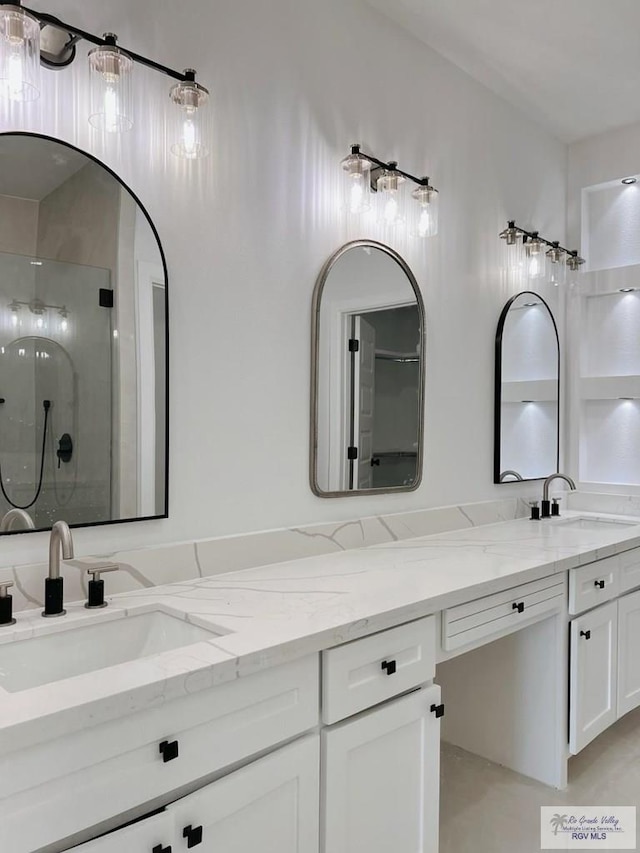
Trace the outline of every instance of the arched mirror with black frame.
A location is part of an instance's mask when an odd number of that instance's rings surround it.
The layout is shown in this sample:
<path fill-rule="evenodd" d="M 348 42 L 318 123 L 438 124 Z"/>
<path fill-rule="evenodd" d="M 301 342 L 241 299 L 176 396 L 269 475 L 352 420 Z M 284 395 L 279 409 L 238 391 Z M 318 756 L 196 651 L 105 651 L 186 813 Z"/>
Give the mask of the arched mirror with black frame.
<path fill-rule="evenodd" d="M 157 232 L 142 203 L 113 171 L 91 155 L 67 143 L 43 135 L 15 132 L 0 134 L 0 462 L 0 534 L 49 529 L 59 518 L 74 527 L 167 517 L 168 405 L 168 352 L 167 267 Z"/>
<path fill-rule="evenodd" d="M 310 482 L 313 492 L 322 498 L 416 490 L 421 481 L 423 452 L 425 311 L 415 276 L 403 258 L 386 245 L 361 239 L 342 246 L 324 265 L 314 290 L 312 316 L 311 431 Z"/>
<path fill-rule="evenodd" d="M 538 293 L 526 291 L 516 295 L 507 302 L 500 316 L 496 335 L 495 378 L 494 482 L 500 484 L 542 479 L 559 470 L 560 382 L 560 347 L 556 322 L 549 306 Z"/>

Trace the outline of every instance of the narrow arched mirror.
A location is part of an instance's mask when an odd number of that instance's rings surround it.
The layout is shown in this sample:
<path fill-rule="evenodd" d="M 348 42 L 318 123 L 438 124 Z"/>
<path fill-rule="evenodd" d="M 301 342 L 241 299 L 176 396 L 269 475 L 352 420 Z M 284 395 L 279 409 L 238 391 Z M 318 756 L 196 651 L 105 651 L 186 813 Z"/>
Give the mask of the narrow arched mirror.
<path fill-rule="evenodd" d="M 310 482 L 315 494 L 326 497 L 413 490 L 419 486 L 422 472 L 425 319 L 422 298 L 415 279 L 406 262 L 393 250 L 382 244 L 369 241 L 357 241 L 341 247 L 324 266 L 314 291 L 312 329 L 312 392 Z"/>
<path fill-rule="evenodd" d="M 553 314 L 544 299 L 536 293 L 528 291 L 511 298 L 505 306 L 499 320 L 496 338 L 495 417 L 494 483 L 504 483 L 545 478 L 559 469 L 559 426 L 560 358 L 558 331 Z"/>
<path fill-rule="evenodd" d="M 0 134 L 0 492 L 0 534 L 48 528 L 60 518 L 75 526 L 167 516 L 167 281 L 165 261 L 155 228 L 141 203 L 111 170 L 78 148 L 44 136 L 22 133 Z"/>

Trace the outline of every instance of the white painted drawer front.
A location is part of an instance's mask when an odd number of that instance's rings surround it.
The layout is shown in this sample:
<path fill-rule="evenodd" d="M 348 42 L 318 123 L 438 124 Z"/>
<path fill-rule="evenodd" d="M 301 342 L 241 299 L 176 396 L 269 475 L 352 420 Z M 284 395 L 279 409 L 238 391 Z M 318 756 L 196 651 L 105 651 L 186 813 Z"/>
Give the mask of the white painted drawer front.
<path fill-rule="evenodd" d="M 159 846 L 163 852 L 168 849 L 173 838 L 174 830 L 172 819 L 166 812 L 147 818 L 117 831 L 112 832 L 97 839 L 69 849 L 71 853 L 150 853 Z"/>
<path fill-rule="evenodd" d="M 442 644 L 445 651 L 456 649 L 493 634 L 499 633 L 531 618 L 556 610 L 564 594 L 564 581 L 561 576 L 554 575 L 531 582 L 442 611 Z"/>
<path fill-rule="evenodd" d="M 27 853 L 91 827 L 145 803 L 166 802 L 168 794 L 318 725 L 319 710 L 319 658 L 315 655 L 163 705 L 33 749 L 0 759 L 0 851 Z M 165 763 L 158 746 L 165 741 L 178 744 L 178 756 Z"/>
<path fill-rule="evenodd" d="M 435 674 L 435 617 L 431 616 L 323 652 L 322 720 L 327 724 L 334 723 L 394 696 L 432 680 Z"/>
<path fill-rule="evenodd" d="M 613 556 L 569 571 L 569 613 L 578 614 L 615 598 L 619 593 L 619 556 Z"/>
<path fill-rule="evenodd" d="M 619 592 L 623 593 L 640 587 L 640 548 L 633 549 L 619 554 L 617 558 L 619 562 L 619 580 L 620 578 Z"/>

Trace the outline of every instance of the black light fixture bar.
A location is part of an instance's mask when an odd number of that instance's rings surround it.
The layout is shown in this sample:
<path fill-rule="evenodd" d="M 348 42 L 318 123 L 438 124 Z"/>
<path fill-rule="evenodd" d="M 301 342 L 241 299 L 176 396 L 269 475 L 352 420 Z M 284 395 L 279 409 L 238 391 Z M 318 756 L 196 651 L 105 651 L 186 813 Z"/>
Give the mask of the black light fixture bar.
<path fill-rule="evenodd" d="M 359 144 L 355 144 L 351 146 L 351 155 L 359 155 L 371 163 L 379 169 L 392 171 L 420 186 L 429 187 L 430 183 L 429 177 L 423 177 L 419 178 L 411 174 L 400 169 L 396 161 L 390 161 L 386 162 L 379 159 L 372 155 L 363 153 Z M 372 180 L 372 189 L 377 189 L 373 185 L 374 182 Z"/>
<path fill-rule="evenodd" d="M 52 15 L 32 9 L 22 4 L 20 0 L 15 0 L 11 3 L 0 3 L 0 5 L 18 6 L 38 20 L 41 24 L 54 27 L 70 34 L 73 38 L 65 45 L 69 50 L 81 39 L 97 46 L 106 46 L 115 44 L 114 36 L 101 37 L 67 23 Z M 195 80 L 195 74 L 191 71 L 180 72 L 135 52 L 129 50 L 118 44 L 119 49 L 137 63 L 163 74 L 180 82 L 186 82 Z"/>
<path fill-rule="evenodd" d="M 508 221 L 506 231 L 501 233 L 501 237 L 509 231 L 515 232 L 530 240 L 536 239 L 550 248 L 558 249 L 563 252 L 568 256 L 575 259 L 580 264 L 585 263 L 584 259 L 580 257 L 577 250 L 570 250 L 561 245 L 558 241 L 551 241 L 543 237 L 536 231 L 529 231 L 518 226 L 514 220 Z"/>

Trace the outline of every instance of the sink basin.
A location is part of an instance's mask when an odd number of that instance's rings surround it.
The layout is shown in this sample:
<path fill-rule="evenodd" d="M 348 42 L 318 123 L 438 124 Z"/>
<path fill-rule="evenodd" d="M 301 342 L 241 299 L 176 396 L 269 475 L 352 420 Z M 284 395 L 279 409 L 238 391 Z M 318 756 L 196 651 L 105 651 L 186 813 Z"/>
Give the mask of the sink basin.
<path fill-rule="evenodd" d="M 608 530 L 615 530 L 626 527 L 636 526 L 640 523 L 637 521 L 627 521 L 594 517 L 577 517 L 573 518 L 562 519 L 554 522 L 555 525 L 567 528 L 587 531 Z"/>
<path fill-rule="evenodd" d="M 161 611 L 153 611 L 95 624 L 74 625 L 58 632 L 0 645 L 0 688 L 13 693 L 131 661 L 144 658 L 223 635 L 224 631 L 203 628 Z"/>

